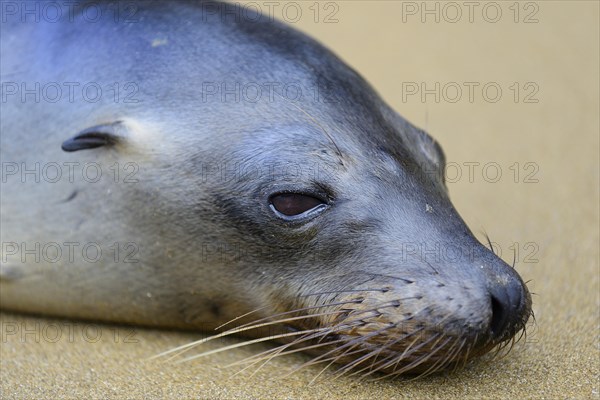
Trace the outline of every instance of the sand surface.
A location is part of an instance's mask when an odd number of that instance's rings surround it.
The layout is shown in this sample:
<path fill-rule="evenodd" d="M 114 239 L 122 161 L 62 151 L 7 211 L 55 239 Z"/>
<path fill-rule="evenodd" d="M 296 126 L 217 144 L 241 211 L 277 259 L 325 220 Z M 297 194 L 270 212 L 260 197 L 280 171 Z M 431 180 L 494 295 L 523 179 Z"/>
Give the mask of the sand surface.
<path fill-rule="evenodd" d="M 440 7 L 440 22 L 409 13 L 416 7 L 421 12 L 422 2 L 366 1 L 322 2 L 316 24 L 311 2 L 300 2 L 303 17 L 291 23 L 322 41 L 368 79 L 387 101 L 407 119 L 431 132 L 442 144 L 453 173 L 449 188 L 456 208 L 482 241 L 484 229 L 501 250 L 504 259 L 512 263 L 513 247 L 518 249 L 517 268 L 534 294 L 535 324 L 530 324 L 527 339 L 504 359 L 470 365 L 464 370 L 413 381 L 407 380 L 360 382 L 351 377 L 332 379 L 329 371 L 322 374 L 325 381 L 309 384 L 322 369 L 313 366 L 281 379 L 308 359 L 302 354 L 275 359 L 253 375 L 246 373 L 231 377 L 234 370 L 223 366 L 268 346 L 217 354 L 196 362 L 181 364 L 146 361 L 149 356 L 198 338 L 198 334 L 93 324 L 55 319 L 34 318 L 7 313 L 1 313 L 1 398 L 283 398 L 346 399 L 371 398 L 489 398 L 582 399 L 599 398 L 599 160 L 599 3 L 595 1 L 543 1 L 521 4 L 517 17 L 509 2 L 498 2 L 503 17 L 493 24 L 494 10 L 482 15 L 483 3 L 479 3 L 469 23 L 468 8 L 461 6 L 462 18 L 453 24 L 457 11 L 443 6 L 447 3 L 427 2 L 429 8 Z M 407 90 L 423 83 L 431 89 L 440 82 L 440 99 L 410 94 Z M 470 100 L 466 82 L 478 83 Z M 493 88 L 501 87 L 502 97 L 495 102 Z M 470 177 L 468 166 L 470 162 L 479 163 Z M 455 86 L 463 88 L 462 96 L 456 97 Z M 483 86 L 492 87 L 486 96 L 482 91 Z M 337 21 L 325 24 L 326 16 Z M 288 21 L 294 15 L 289 8 Z"/>

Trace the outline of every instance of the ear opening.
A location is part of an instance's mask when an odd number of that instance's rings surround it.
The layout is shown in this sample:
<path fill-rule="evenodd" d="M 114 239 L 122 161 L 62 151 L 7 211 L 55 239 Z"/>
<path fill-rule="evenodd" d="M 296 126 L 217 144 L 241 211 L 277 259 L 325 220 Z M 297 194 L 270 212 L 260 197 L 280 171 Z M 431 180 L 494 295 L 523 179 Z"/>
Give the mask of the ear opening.
<path fill-rule="evenodd" d="M 90 149 L 107 146 L 111 146 L 119 142 L 119 136 L 117 136 L 116 127 L 120 124 L 120 120 L 114 123 L 98 125 L 84 130 L 77 134 L 73 137 L 63 142 L 61 147 L 64 152 L 71 152 Z"/>

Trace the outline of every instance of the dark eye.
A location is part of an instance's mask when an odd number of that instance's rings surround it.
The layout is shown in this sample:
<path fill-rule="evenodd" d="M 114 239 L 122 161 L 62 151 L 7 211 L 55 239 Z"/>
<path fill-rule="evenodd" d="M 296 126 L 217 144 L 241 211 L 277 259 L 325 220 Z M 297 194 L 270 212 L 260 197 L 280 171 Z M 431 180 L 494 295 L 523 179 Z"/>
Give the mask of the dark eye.
<path fill-rule="evenodd" d="M 272 207 L 278 212 L 288 217 L 300 215 L 308 211 L 324 205 L 325 203 L 319 199 L 308 195 L 293 193 L 284 193 L 271 196 L 270 201 Z"/>

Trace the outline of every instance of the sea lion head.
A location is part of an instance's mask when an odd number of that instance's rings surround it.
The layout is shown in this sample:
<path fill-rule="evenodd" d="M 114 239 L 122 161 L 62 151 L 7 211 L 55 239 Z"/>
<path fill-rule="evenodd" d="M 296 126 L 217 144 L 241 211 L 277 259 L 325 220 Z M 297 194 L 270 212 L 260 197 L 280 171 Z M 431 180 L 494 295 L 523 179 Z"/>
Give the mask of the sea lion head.
<path fill-rule="evenodd" d="M 162 47 L 146 83 L 152 89 L 142 111 L 137 110 L 138 128 L 111 129 L 104 137 L 93 129 L 62 145 L 69 152 L 82 146 L 150 149 L 152 155 L 140 159 L 140 172 L 147 172 L 126 203 L 148 205 L 130 210 L 131 226 L 157 237 L 168 258 L 155 254 L 155 265 L 169 265 L 160 288 L 189 324 L 199 321 L 214 327 L 235 317 L 245 324 L 229 332 L 275 339 L 285 342 L 276 352 L 283 354 L 295 347 L 315 354 L 314 362 L 338 361 L 346 369 L 368 374 L 378 371 L 389 374 L 430 372 L 461 363 L 511 341 L 523 329 L 531 313 L 531 295 L 515 270 L 476 240 L 451 203 L 444 180 L 445 157 L 437 141 L 393 112 L 361 77 L 318 43 L 274 21 L 229 21 L 214 23 L 219 35 L 196 38 L 188 31 L 172 34 L 179 45 Z M 171 81 L 167 88 L 161 83 L 164 76 L 186 77 L 185 81 Z M 138 130 L 150 126 L 160 134 L 148 138 Z M 218 58 L 227 49 L 228 58 Z"/>

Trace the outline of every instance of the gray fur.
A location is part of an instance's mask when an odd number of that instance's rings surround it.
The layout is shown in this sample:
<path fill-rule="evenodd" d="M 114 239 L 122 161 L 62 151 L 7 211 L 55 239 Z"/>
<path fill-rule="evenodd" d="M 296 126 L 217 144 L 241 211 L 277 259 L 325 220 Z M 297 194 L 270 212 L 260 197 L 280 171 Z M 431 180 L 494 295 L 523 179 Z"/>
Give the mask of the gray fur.
<path fill-rule="evenodd" d="M 96 103 L 86 102 L 78 91 L 74 102 L 23 101 L 15 95 L 2 104 L 2 163 L 100 163 L 104 174 L 113 163 L 137 165 L 136 184 L 108 179 L 89 184 L 77 173 L 75 182 L 24 182 L 11 176 L 2 185 L 2 243 L 94 242 L 104 249 L 133 242 L 139 248 L 132 263 L 104 258 L 98 262 L 21 262 L 16 256 L 4 257 L 0 292 L 2 309 L 150 325 L 206 330 L 265 305 L 261 315 L 316 304 L 317 298 L 298 299 L 310 293 L 363 288 L 390 288 L 386 293 L 365 300 L 366 304 L 403 298 L 402 312 L 416 314 L 416 322 L 460 335 L 489 334 L 492 312 L 490 296 L 505 297 L 508 291 L 517 291 L 519 298 L 508 304 L 511 322 L 506 329 L 513 332 L 530 312 L 530 297 L 518 274 L 476 240 L 451 204 L 443 180 L 444 155 L 436 141 L 391 110 L 356 72 L 312 39 L 277 22 L 225 19 L 202 13 L 202 1 L 138 1 L 137 23 L 116 22 L 107 17 L 94 25 L 80 19 L 55 23 L 2 23 L 2 82 L 95 82 L 104 88 L 115 82 L 137 84 L 136 103 L 115 102 L 108 94 Z M 204 82 L 274 83 L 323 88 L 318 99 L 309 95 L 295 102 L 278 89 L 271 99 L 233 101 L 202 93 Z M 308 221 L 293 224 L 277 218 L 267 204 L 270 195 L 279 190 L 318 193 L 328 200 L 328 209 Z M 61 150 L 62 143 L 90 127 L 118 123 L 116 144 L 68 153 Z M 459 259 L 428 260 L 406 252 L 407 245 L 451 247 L 460 251 Z M 273 166 L 272 172 L 233 178 L 220 176 L 225 164 L 231 170 L 236 162 L 248 166 Z M 283 172 L 288 165 L 302 166 L 301 176 Z M 343 295 L 318 297 L 319 301 L 347 298 Z M 388 308 L 387 319 L 398 320 Z"/>

